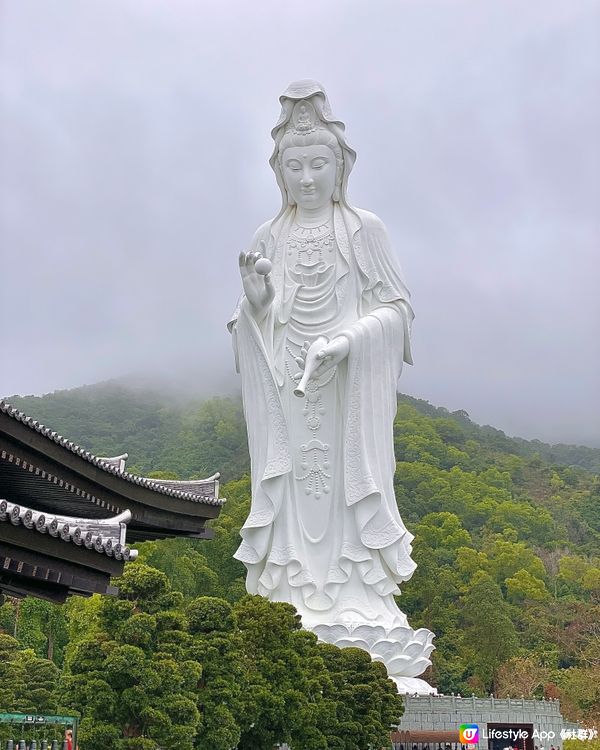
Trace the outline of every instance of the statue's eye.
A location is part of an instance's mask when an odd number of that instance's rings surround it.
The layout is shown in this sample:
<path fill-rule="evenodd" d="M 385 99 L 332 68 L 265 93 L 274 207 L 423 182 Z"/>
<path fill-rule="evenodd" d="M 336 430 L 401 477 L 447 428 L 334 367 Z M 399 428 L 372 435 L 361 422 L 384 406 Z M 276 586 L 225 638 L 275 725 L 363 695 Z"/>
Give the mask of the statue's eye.
<path fill-rule="evenodd" d="M 295 171 L 300 171 L 302 167 L 300 162 L 296 160 L 291 160 L 287 162 L 287 166 L 290 170 Z"/>
<path fill-rule="evenodd" d="M 314 160 L 313 159 L 312 166 L 314 169 L 320 169 L 327 164 L 327 160 L 323 158 L 319 158 Z"/>

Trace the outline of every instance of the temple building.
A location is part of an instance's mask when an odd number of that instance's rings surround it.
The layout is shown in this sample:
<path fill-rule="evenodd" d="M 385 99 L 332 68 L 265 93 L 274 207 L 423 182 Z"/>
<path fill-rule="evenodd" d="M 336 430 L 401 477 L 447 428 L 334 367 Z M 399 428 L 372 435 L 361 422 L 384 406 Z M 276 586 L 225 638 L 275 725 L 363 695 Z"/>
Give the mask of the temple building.
<path fill-rule="evenodd" d="M 19 597 L 29 595 L 61 603 L 70 594 L 117 593 L 110 579 L 121 574 L 126 561 L 135 559 L 137 553 L 131 546 L 132 542 L 170 537 L 209 539 L 212 535 L 205 522 L 218 516 L 225 499 L 219 498 L 219 474 L 202 480 L 176 481 L 145 478 L 125 471 L 126 455 L 109 458 L 98 457 L 0 400 L 0 592 Z"/>

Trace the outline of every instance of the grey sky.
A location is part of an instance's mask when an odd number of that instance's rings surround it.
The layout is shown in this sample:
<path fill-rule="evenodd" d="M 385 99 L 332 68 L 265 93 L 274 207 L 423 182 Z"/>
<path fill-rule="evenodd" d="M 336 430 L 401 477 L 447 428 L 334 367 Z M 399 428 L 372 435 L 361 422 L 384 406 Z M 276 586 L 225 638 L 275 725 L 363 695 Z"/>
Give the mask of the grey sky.
<path fill-rule="evenodd" d="M 0 0 L 0 313 L 1 317 L 0 394 L 45 392 L 135 372 L 217 383 L 235 383 L 225 323 L 240 290 L 235 258 L 261 222 L 277 213 L 280 198 L 269 166 L 270 130 L 279 113 L 278 94 L 295 78 L 315 77 L 327 87 L 334 113 L 343 120 L 359 158 L 350 182 L 351 201 L 378 214 L 385 221 L 413 292 L 415 367 L 406 369 L 400 390 L 452 409 L 465 408 L 474 419 L 526 437 L 600 445 L 600 3 L 581 0 L 452 0 L 248 2 L 165 0 Z"/>

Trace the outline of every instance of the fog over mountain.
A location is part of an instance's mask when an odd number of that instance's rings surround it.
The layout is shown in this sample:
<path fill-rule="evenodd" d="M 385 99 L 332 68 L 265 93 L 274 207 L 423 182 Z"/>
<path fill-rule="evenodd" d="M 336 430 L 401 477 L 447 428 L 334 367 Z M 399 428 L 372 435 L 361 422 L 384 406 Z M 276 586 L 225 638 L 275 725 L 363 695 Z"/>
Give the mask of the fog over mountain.
<path fill-rule="evenodd" d="M 600 260 L 600 3 L 583 0 L 467 0 L 401 0 L 259 3 L 176 0 L 97 0 L 42 3 L 32 0 L 0 1 L 0 311 L 3 339 L 0 357 L 0 395 L 40 393 L 126 375 L 210 394 L 237 388 L 226 322 L 240 291 L 236 255 L 248 245 L 256 226 L 277 213 L 280 197 L 267 161 L 271 151 L 270 131 L 279 113 L 278 96 L 292 79 L 313 77 L 322 81 L 359 157 L 350 181 L 350 200 L 383 218 L 407 276 L 417 314 L 413 331 L 415 367 L 406 369 L 399 389 L 523 437 L 600 446 Z"/>

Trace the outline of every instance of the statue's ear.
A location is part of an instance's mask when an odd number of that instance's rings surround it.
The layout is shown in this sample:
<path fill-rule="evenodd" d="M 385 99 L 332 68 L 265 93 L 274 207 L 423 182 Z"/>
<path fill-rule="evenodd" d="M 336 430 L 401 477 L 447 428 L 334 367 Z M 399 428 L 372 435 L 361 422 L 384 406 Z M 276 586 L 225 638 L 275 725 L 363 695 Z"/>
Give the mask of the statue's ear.
<path fill-rule="evenodd" d="M 289 191 L 286 190 L 288 205 L 289 206 L 295 206 L 296 204 L 295 200 L 293 198 L 290 194 Z"/>

